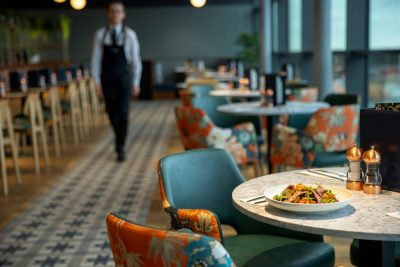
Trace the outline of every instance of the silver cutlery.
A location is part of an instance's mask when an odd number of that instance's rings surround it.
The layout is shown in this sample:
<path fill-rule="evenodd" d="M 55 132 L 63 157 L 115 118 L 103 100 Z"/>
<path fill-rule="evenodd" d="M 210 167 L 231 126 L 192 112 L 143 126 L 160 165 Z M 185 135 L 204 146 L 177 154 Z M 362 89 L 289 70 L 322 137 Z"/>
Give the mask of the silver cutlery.
<path fill-rule="evenodd" d="M 332 175 L 324 173 L 318 172 L 320 171 L 310 170 L 306 170 L 309 172 L 323 176 L 339 180 L 343 181 L 343 179 L 339 177 Z"/>
<path fill-rule="evenodd" d="M 323 169 L 314 169 L 312 170 L 317 171 L 325 173 L 329 173 L 337 175 L 342 177 L 346 177 L 348 176 L 344 173 L 336 171 L 329 170 Z"/>
<path fill-rule="evenodd" d="M 265 198 L 265 196 L 263 195 L 259 195 L 257 196 L 245 199 L 242 199 L 242 201 L 247 202 L 249 202 L 263 198 Z"/>

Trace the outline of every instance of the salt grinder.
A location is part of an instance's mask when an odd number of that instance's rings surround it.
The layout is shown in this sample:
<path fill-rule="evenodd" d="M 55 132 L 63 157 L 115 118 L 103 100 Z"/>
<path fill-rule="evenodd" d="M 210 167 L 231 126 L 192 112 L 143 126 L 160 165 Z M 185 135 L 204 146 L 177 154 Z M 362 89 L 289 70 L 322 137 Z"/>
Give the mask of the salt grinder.
<path fill-rule="evenodd" d="M 352 147 L 347 150 L 346 155 L 347 161 L 348 159 L 348 164 L 349 168 L 347 174 L 346 189 L 352 190 L 361 191 L 363 187 L 362 182 L 362 178 L 363 174 L 361 168 L 362 154 L 361 149 L 356 145 L 358 144 L 354 144 Z"/>
<path fill-rule="evenodd" d="M 366 169 L 363 180 L 364 180 L 363 191 L 364 193 L 369 194 L 381 194 L 381 189 L 382 177 L 379 171 L 379 165 L 381 161 L 381 157 L 379 153 L 375 150 L 374 146 L 371 146 L 371 149 L 363 153 L 362 159 L 366 165 Z"/>

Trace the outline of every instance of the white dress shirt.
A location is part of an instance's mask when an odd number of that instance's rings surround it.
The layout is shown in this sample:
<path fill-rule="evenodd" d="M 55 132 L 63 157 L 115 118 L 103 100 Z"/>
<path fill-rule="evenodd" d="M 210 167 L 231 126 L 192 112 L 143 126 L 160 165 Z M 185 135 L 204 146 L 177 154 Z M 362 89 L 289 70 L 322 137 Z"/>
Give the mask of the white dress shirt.
<path fill-rule="evenodd" d="M 117 40 L 117 44 L 121 46 L 124 41 L 124 46 L 125 54 L 129 67 L 133 76 L 132 83 L 133 81 L 133 86 L 139 86 L 141 77 L 142 68 L 142 64 L 140 54 L 140 48 L 137 36 L 135 32 L 131 29 L 125 26 L 125 34 L 122 33 L 122 25 L 115 25 L 114 28 L 116 32 Z M 95 34 L 92 54 L 91 63 L 91 73 L 95 80 L 97 84 L 100 84 L 101 69 L 103 50 L 103 44 L 109 45 L 113 44 L 112 43 L 111 33 L 113 28 L 111 26 L 108 30 L 103 41 L 104 34 L 108 27 L 103 27 L 98 30 Z"/>

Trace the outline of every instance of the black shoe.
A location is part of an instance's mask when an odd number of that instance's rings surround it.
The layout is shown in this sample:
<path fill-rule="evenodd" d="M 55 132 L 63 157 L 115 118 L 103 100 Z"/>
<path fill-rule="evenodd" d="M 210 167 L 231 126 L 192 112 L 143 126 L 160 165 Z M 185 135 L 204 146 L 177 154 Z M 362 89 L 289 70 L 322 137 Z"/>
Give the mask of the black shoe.
<path fill-rule="evenodd" d="M 124 152 L 121 152 L 117 154 L 117 161 L 120 162 L 124 162 L 126 160 L 126 156 Z"/>

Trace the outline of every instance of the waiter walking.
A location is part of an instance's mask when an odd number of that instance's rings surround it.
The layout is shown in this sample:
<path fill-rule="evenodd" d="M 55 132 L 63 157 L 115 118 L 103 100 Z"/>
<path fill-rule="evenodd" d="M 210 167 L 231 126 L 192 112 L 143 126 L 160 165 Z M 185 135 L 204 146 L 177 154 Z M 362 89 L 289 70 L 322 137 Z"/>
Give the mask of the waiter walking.
<path fill-rule="evenodd" d="M 125 159 L 125 153 L 124 148 L 128 127 L 130 98 L 133 95 L 137 96 L 140 91 L 140 82 L 142 67 L 139 44 L 136 33 L 131 29 L 124 25 L 124 20 L 126 15 L 123 3 L 119 1 L 111 1 L 107 6 L 106 10 L 108 25 L 98 30 L 95 34 L 91 64 L 92 75 L 96 81 L 98 90 L 102 90 L 108 115 L 115 134 L 115 148 L 117 155 L 117 161 L 122 163 Z"/>

